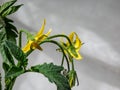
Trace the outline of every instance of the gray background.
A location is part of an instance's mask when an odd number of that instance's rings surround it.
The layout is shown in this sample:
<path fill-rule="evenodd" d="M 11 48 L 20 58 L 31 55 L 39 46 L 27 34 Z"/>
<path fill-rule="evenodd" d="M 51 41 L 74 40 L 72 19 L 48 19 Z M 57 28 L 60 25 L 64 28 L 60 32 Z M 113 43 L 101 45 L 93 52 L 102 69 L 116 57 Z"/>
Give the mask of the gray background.
<path fill-rule="evenodd" d="M 64 33 L 68 34 L 73 31 L 77 32 L 82 41 L 85 43 L 82 47 L 80 52 L 83 56 L 83 60 L 81 61 L 75 61 L 75 66 L 77 70 L 79 78 L 80 84 L 80 85 L 73 88 L 73 90 L 120 90 L 120 40 L 119 42 L 120 34 L 120 0 L 18 0 L 18 4 L 23 3 L 24 3 L 24 6 L 15 14 L 11 16 L 10 17 L 15 20 L 15 23 L 19 29 L 26 29 L 32 32 L 37 32 L 39 29 L 45 17 L 47 21 L 45 32 L 47 32 L 49 28 L 53 28 L 52 34 Z M 56 86 L 53 84 L 49 83 L 47 79 L 42 75 L 32 73 L 28 73 L 18 77 L 13 90 L 56 90 Z M 61 58 L 61 54 L 56 52 L 55 50 L 56 46 L 51 44 L 47 44 L 49 45 L 42 46 L 44 50 L 45 51 L 41 52 L 37 50 L 28 58 L 30 58 L 29 62 L 29 66 L 34 65 L 38 63 L 42 63 L 46 61 L 49 62 L 53 62 L 57 64 L 60 62 Z M 9 1 L 7 0 L 0 0 L 0 4 L 5 1 Z M 1 63 L 1 59 L 0 57 L 0 61 Z"/>

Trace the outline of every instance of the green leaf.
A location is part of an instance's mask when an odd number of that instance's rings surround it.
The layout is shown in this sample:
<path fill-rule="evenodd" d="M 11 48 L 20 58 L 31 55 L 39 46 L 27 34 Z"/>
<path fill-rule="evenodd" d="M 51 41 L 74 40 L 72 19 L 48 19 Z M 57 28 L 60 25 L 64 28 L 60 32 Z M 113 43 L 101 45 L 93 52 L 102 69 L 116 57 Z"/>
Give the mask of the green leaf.
<path fill-rule="evenodd" d="M 17 38 L 17 32 L 18 34 L 17 28 L 13 25 L 9 23 L 6 22 L 6 28 L 8 29 L 10 29 L 15 32 L 16 35 L 15 35 Z M 10 31 L 11 30 L 9 30 L 9 31 Z"/>
<path fill-rule="evenodd" d="M 7 73 L 10 67 L 5 61 L 3 64 L 3 68 L 6 75 L 6 71 Z"/>
<path fill-rule="evenodd" d="M 3 46 L 4 51 L 3 51 L 7 60 L 5 61 L 8 61 L 10 65 L 15 65 L 13 58 L 10 52 L 7 47 Z"/>
<path fill-rule="evenodd" d="M 1 42 L 7 39 L 6 35 L 5 28 L 1 28 L 3 29 L 0 29 L 0 44 L 3 44 Z"/>
<path fill-rule="evenodd" d="M 15 30 L 15 27 L 11 26 L 8 25 L 10 24 L 6 25 L 5 29 L 4 27 L 0 29 L 0 42 L 7 40 L 11 41 L 15 43 L 16 43 L 17 34 L 17 30 Z"/>
<path fill-rule="evenodd" d="M 14 62 L 13 58 L 12 57 L 12 56 L 9 51 L 5 46 L 6 45 L 1 45 L 0 50 L 3 60 L 3 63 L 5 63 L 9 65 L 15 65 Z M 3 68 L 4 68 L 4 67 L 3 66 Z"/>
<path fill-rule="evenodd" d="M 16 43 L 16 39 L 18 35 L 18 32 L 16 27 L 10 23 L 9 24 L 6 20 L 5 23 L 6 24 L 5 28 L 7 39 L 8 40 L 13 42 Z"/>
<path fill-rule="evenodd" d="M 4 13 L 7 9 L 8 11 L 9 7 L 10 7 L 18 0 L 11 0 L 11 1 L 4 3 L 0 8 L 0 14 L 1 16 L 3 12 Z"/>
<path fill-rule="evenodd" d="M 14 65 L 14 61 L 12 56 L 10 52 L 6 46 L 5 47 L 4 40 L 5 42 L 7 38 L 6 33 L 4 28 L 2 28 L 2 30 L 0 32 L 0 50 L 3 60 L 3 62 L 5 62 L 10 65 Z"/>
<path fill-rule="evenodd" d="M 18 35 L 18 32 L 16 27 L 12 24 L 14 22 L 12 20 L 5 17 L 1 17 L 0 15 L 0 42 L 6 40 L 12 41 L 12 42 L 16 43 L 16 39 Z"/>
<path fill-rule="evenodd" d="M 24 73 L 24 69 L 19 67 L 13 66 L 8 70 L 8 71 L 5 76 L 7 78 L 12 77 L 16 77 Z"/>
<path fill-rule="evenodd" d="M 16 79 L 16 77 L 12 78 L 5 78 L 5 89 L 3 90 L 12 90 L 14 84 Z"/>
<path fill-rule="evenodd" d="M 2 17 L 0 15 L 0 29 L 4 27 L 5 27 L 5 23 Z"/>
<path fill-rule="evenodd" d="M 8 49 L 13 55 L 17 60 L 24 61 L 26 58 L 24 52 L 20 49 L 22 48 L 20 48 L 15 44 L 14 43 L 9 41 L 5 41 L 5 45 Z"/>
<path fill-rule="evenodd" d="M 61 72 L 64 68 L 60 66 L 54 65 L 52 64 L 54 63 L 46 64 L 46 63 L 42 65 L 39 65 L 31 67 L 31 70 L 34 72 L 42 73 L 44 76 L 48 78 L 50 82 L 54 82 L 57 86 L 57 90 L 71 90 L 71 89 L 68 82 L 67 78 L 64 77 L 61 73 Z"/>
<path fill-rule="evenodd" d="M 2 12 L 2 16 L 6 17 L 6 16 L 11 14 L 17 11 L 23 4 L 15 6 L 13 6 L 11 7 L 3 13 Z"/>
<path fill-rule="evenodd" d="M 14 21 L 6 17 L 4 17 L 4 21 L 8 23 L 10 22 L 13 23 Z"/>
<path fill-rule="evenodd" d="M 16 39 L 17 35 L 14 31 L 6 29 L 7 31 L 6 32 L 7 36 L 7 40 L 12 42 L 16 43 Z"/>

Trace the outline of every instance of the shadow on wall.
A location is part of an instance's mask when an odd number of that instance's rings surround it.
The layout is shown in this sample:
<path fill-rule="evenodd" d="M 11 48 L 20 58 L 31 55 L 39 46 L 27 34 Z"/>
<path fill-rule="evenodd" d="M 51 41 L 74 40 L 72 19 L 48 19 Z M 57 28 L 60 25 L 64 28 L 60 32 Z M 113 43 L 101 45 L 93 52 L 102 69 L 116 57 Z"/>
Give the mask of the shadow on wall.
<path fill-rule="evenodd" d="M 79 73 L 82 73 L 88 76 L 89 77 L 90 77 L 95 80 L 99 80 L 98 81 L 106 83 L 110 85 L 111 86 L 120 88 L 120 82 L 119 84 L 120 80 L 120 76 L 119 78 L 120 74 L 120 70 L 119 67 L 115 67 L 101 61 L 95 58 L 92 58 L 86 55 L 83 56 L 85 56 L 83 61 L 77 61 L 75 62 L 77 71 L 79 70 Z"/>

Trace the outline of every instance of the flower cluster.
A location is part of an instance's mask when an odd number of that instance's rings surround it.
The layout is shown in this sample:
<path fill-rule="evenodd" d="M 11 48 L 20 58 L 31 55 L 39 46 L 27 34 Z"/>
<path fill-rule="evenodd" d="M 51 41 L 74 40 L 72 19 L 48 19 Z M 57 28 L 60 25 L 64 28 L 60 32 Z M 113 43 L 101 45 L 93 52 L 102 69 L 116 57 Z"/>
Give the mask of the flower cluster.
<path fill-rule="evenodd" d="M 61 42 L 63 48 L 64 46 L 65 53 L 78 60 L 81 60 L 82 58 L 82 57 L 79 52 L 82 45 L 82 43 L 78 36 L 75 32 L 72 32 L 68 37 L 70 41 L 71 42 L 67 41 L 66 43 L 62 41 Z M 47 39 L 52 30 L 51 29 L 45 34 L 43 33 L 45 28 L 46 22 L 45 18 L 44 21 L 39 31 L 32 39 L 28 40 L 27 44 L 22 48 L 24 49 L 22 49 L 24 53 L 26 53 L 30 51 L 32 48 L 33 50 L 36 49 L 42 50 L 42 49 L 39 45 L 41 42 Z"/>
<path fill-rule="evenodd" d="M 71 87 L 75 85 L 75 82 L 77 78 L 77 74 L 74 68 L 74 66 L 73 59 L 80 60 L 82 59 L 82 57 L 80 53 L 79 52 L 81 47 L 83 43 L 82 42 L 79 38 L 77 34 L 74 32 L 73 32 L 69 34 L 71 35 L 67 36 L 63 34 L 59 35 L 61 34 L 57 35 L 49 36 L 50 32 L 51 34 L 51 29 L 45 34 L 43 33 L 45 29 L 46 20 L 44 18 L 44 21 L 39 31 L 36 35 L 32 36 L 32 38 L 28 39 L 28 41 L 26 45 L 22 48 L 23 52 L 26 53 L 30 51 L 33 51 L 35 49 L 44 50 L 39 46 L 43 43 L 48 42 L 55 43 L 62 48 L 59 48 L 59 51 L 63 53 L 63 57 L 66 57 L 67 65 L 68 65 L 68 69 L 66 77 L 68 78 L 69 82 L 69 83 Z M 59 37 L 66 38 L 67 40 L 65 43 L 63 40 L 59 42 L 51 39 Z M 72 68 L 71 70 L 69 64 L 72 63 Z M 63 66 L 63 63 L 64 59 L 63 58 L 61 66 L 62 64 Z"/>

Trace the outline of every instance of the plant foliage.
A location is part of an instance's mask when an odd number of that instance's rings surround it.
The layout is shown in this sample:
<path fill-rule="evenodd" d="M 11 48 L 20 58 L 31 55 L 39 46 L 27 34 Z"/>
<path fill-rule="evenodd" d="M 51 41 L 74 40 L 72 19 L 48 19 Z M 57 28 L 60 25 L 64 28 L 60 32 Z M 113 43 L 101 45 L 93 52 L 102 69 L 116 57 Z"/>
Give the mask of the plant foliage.
<path fill-rule="evenodd" d="M 35 72 L 41 73 L 46 77 L 48 78 L 50 82 L 54 82 L 57 86 L 57 90 L 71 90 L 69 86 L 69 84 L 67 80 L 61 73 L 61 72 L 64 68 L 60 66 L 54 65 L 52 64 L 54 63 L 46 64 L 46 63 L 42 65 L 39 65 L 31 67 L 31 70 Z"/>
<path fill-rule="evenodd" d="M 3 3 L 0 7 L 0 51 L 2 58 L 2 65 L 5 75 L 6 76 L 2 76 L 3 77 L 5 78 L 5 86 L 4 90 L 12 90 L 13 87 L 17 77 L 21 75 L 22 74 L 29 72 L 34 72 L 42 74 L 46 77 L 48 78 L 48 79 L 51 83 L 55 83 L 57 87 L 57 90 L 71 90 L 71 86 L 72 88 L 75 84 L 76 79 L 77 75 L 74 69 L 73 57 L 78 59 L 77 55 L 78 56 L 80 56 L 79 52 L 78 54 L 78 49 L 79 49 L 81 44 L 79 39 L 76 33 L 73 33 L 68 37 L 67 35 L 59 34 L 60 35 L 47 36 L 49 35 L 51 31 L 47 31 L 49 32 L 45 34 L 43 33 L 45 25 L 45 19 L 41 29 L 35 37 L 34 36 L 34 35 L 27 31 L 23 30 L 19 31 L 19 34 L 17 29 L 14 25 L 14 21 L 13 20 L 8 18 L 8 15 L 10 15 L 14 13 L 19 10 L 19 8 L 24 4 L 17 5 L 13 5 L 18 1 L 16 0 L 10 0 L 9 2 Z M 63 57 L 62 60 L 61 65 L 54 65 L 53 63 L 47 64 L 48 63 L 40 64 L 39 64 L 28 69 L 27 67 L 28 63 L 28 59 L 27 57 L 36 49 L 42 50 L 42 48 L 40 46 L 41 44 L 48 43 L 48 42 L 57 45 L 59 49 L 58 50 L 63 53 Z M 22 50 L 21 47 L 21 37 L 23 32 L 26 33 L 27 37 L 29 37 L 26 45 L 25 48 L 29 52 L 24 52 L 23 48 Z M 57 41 L 53 38 L 57 38 L 60 37 L 67 39 L 67 41 L 68 41 L 66 45 L 67 47 L 63 46 L 65 45 L 65 43 L 58 41 Z M 63 65 L 64 60 L 66 60 L 68 68 L 66 70 Z M 0 75 L 0 90 L 3 90 L 1 82 L 1 77 L 1 73 Z M 71 37 L 75 36 L 74 35 L 74 34 L 76 35 L 76 39 L 74 42 Z M 77 49 L 74 47 L 78 46 Z M 69 49 L 71 47 L 74 49 Z M 70 64 L 72 65 L 70 68 Z M 17 42 L 18 40 L 18 44 Z"/>

